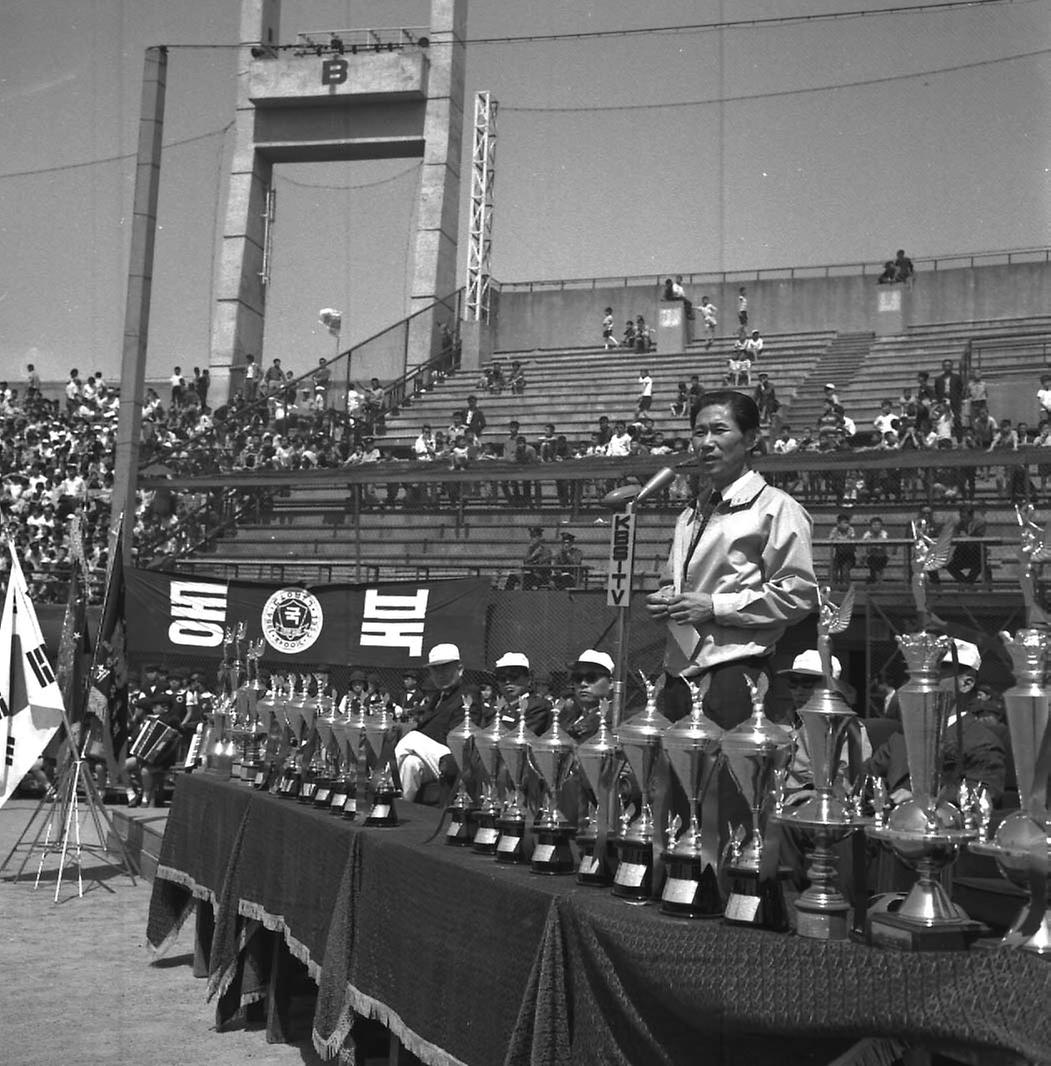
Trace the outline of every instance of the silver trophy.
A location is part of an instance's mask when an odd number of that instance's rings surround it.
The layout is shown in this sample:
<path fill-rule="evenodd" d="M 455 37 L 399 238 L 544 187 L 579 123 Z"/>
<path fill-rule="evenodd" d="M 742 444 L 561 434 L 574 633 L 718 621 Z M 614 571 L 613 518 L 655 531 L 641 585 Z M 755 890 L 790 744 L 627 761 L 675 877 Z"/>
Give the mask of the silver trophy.
<path fill-rule="evenodd" d="M 1015 685 L 1003 693 L 1018 785 L 1020 809 L 1007 815 L 998 826 L 992 840 L 988 840 L 988 821 L 979 795 L 978 841 L 970 843 L 971 851 L 994 858 L 1002 875 L 1009 881 L 1030 895 L 1001 943 L 1051 958 L 1051 903 L 1048 898 L 1048 870 L 1051 863 L 1051 822 L 1048 807 L 1048 791 L 1051 778 L 1051 720 L 1048 691 L 1044 684 L 1051 635 L 1042 629 L 1029 628 L 1019 631 L 1013 639 L 1008 633 L 1000 634 L 1014 665 Z"/>
<path fill-rule="evenodd" d="M 531 869 L 536 873 L 560 874 L 573 872 L 574 863 L 570 843 L 575 829 L 559 808 L 562 790 L 574 765 L 576 745 L 560 724 L 561 705 L 556 705 L 551 726 L 543 736 L 531 740 L 531 748 L 533 765 L 540 779 L 545 795 L 540 814 L 535 824 L 536 844 L 531 857 Z"/>
<path fill-rule="evenodd" d="M 733 828 L 726 867 L 733 881 L 724 916 L 728 921 L 777 929 L 787 928 L 787 914 L 779 881 L 778 848 L 769 846 L 769 818 L 777 804 L 775 784 L 789 765 L 795 741 L 790 730 L 771 721 L 764 713 L 764 701 L 769 682 L 762 673 L 754 683 L 746 677 L 752 705 L 752 715 L 722 736 L 722 749 L 732 776 L 751 813 L 751 827 L 737 826 Z"/>
<path fill-rule="evenodd" d="M 614 806 L 618 800 L 616 784 L 624 762 L 623 755 L 609 727 L 611 704 L 607 698 L 599 702 L 600 716 L 598 732 L 577 747 L 576 763 L 584 785 L 586 816 L 576 835 L 576 843 L 580 851 L 580 860 L 577 870 L 577 883 L 601 887 L 610 885 L 616 868 L 616 850 L 610 833 L 615 824 Z"/>
<path fill-rule="evenodd" d="M 643 901 L 650 898 L 652 891 L 655 840 L 657 836 L 653 813 L 655 773 L 661 751 L 661 738 L 672 723 L 658 711 L 657 700 L 663 685 L 663 675 L 654 683 L 639 672 L 647 694 L 645 710 L 619 725 L 616 735 L 617 743 L 622 750 L 640 791 L 639 811 L 637 817 L 627 823 L 618 840 L 618 863 L 612 890 L 614 895 L 632 901 Z"/>
<path fill-rule="evenodd" d="M 519 713 L 516 726 L 501 736 L 498 742 L 500 754 L 512 782 L 513 796 L 504 811 L 499 823 L 500 833 L 496 851 L 497 862 L 515 864 L 528 861 L 531 841 L 526 834 L 531 814 L 526 796 L 526 789 L 532 770 L 530 735 L 526 723 L 525 712 L 529 696 L 523 695 L 519 700 Z"/>
<path fill-rule="evenodd" d="M 721 917 L 725 905 L 718 883 L 718 839 L 717 810 L 704 811 L 706 798 L 713 794 L 723 729 L 704 714 L 704 699 L 711 680 L 705 675 L 698 684 L 691 684 L 691 714 L 668 728 L 663 735 L 662 744 L 672 771 L 684 790 L 689 806 L 689 823 L 677 838 L 670 831 L 664 856 L 667 873 L 661 897 L 661 912 L 684 917 Z"/>
<path fill-rule="evenodd" d="M 472 726 L 473 746 L 482 774 L 482 782 L 476 829 L 472 841 L 473 848 L 477 853 L 495 855 L 500 837 L 499 823 L 503 813 L 502 790 L 500 786 L 502 773 L 506 777 L 499 744 L 502 733 L 499 713 L 494 713 L 491 723 L 487 727 Z"/>
<path fill-rule="evenodd" d="M 474 739 L 474 729 L 470 714 L 474 696 L 468 693 L 462 696 L 464 716 L 461 722 L 449 730 L 446 741 L 457 770 L 457 786 L 452 799 L 445 811 L 451 816 L 445 837 L 447 843 L 459 846 L 471 846 L 473 842 L 473 831 L 471 823 L 471 816 L 474 810 L 473 802 L 465 783 L 466 770 Z"/>

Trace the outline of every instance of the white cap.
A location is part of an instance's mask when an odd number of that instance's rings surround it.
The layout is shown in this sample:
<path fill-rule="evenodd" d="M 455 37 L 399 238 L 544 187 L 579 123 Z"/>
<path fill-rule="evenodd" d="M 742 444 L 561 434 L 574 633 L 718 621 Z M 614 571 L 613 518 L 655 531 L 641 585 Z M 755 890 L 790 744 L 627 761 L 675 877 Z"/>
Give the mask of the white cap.
<path fill-rule="evenodd" d="M 428 666 L 435 666 L 447 664 L 455 662 L 459 662 L 461 658 L 459 649 L 455 644 L 449 643 L 440 643 L 431 648 L 428 654 Z"/>
<path fill-rule="evenodd" d="M 822 668 L 819 652 L 815 649 L 809 649 L 802 652 L 795 657 L 791 667 L 779 672 L 786 674 L 798 674 L 818 677 L 822 676 Z M 840 677 L 842 670 L 840 660 L 835 656 L 831 656 L 832 679 L 837 681 Z"/>
<path fill-rule="evenodd" d="M 495 670 L 508 669 L 519 669 L 530 670 L 530 663 L 528 658 L 525 654 L 518 652 L 507 652 L 496 661 L 495 666 Z"/>
<path fill-rule="evenodd" d="M 982 658 L 977 645 L 955 637 L 953 641 L 956 648 L 956 658 L 960 667 L 970 668 L 976 671 L 980 669 Z M 942 659 L 942 663 L 951 663 L 953 658 L 951 649 Z"/>
<path fill-rule="evenodd" d="M 836 386 L 832 383 L 826 383 L 824 387 L 826 389 L 830 389 L 835 390 Z"/>
<path fill-rule="evenodd" d="M 592 649 L 588 649 L 581 653 L 578 657 L 574 665 L 585 663 L 597 666 L 605 670 L 612 676 L 614 671 L 614 662 L 611 656 L 607 653 Z"/>

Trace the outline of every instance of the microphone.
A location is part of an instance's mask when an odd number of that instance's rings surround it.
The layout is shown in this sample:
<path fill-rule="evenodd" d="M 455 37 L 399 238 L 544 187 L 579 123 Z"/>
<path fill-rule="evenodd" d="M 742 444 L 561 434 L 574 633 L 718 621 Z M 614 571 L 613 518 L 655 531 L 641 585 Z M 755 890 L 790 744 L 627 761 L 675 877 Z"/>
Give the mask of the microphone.
<path fill-rule="evenodd" d="M 637 485 L 626 485 L 613 490 L 605 495 L 602 500 L 602 505 L 612 510 L 620 509 L 630 501 L 634 501 L 636 506 L 671 483 L 676 476 L 675 469 L 671 467 L 664 467 L 652 476 L 641 488 Z"/>
<path fill-rule="evenodd" d="M 636 506 L 649 497 L 655 494 L 670 484 L 676 477 L 675 469 L 671 467 L 663 467 L 654 474 L 643 486 L 635 498 Z"/>

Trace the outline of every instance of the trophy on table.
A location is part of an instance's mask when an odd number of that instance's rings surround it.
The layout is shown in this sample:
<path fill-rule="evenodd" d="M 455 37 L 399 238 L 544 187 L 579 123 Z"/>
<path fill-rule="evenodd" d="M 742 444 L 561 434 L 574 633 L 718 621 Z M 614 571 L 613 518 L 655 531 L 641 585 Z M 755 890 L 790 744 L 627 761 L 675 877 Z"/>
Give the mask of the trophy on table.
<path fill-rule="evenodd" d="M 473 841 L 474 828 L 471 823 L 471 816 L 475 809 L 465 783 L 466 767 L 474 737 L 474 729 L 470 714 L 473 698 L 471 694 L 464 694 L 462 698 L 464 714 L 462 721 L 448 731 L 446 742 L 457 770 L 457 786 L 451 801 L 446 809 L 451 818 L 445 834 L 446 844 L 471 847 Z"/>
<path fill-rule="evenodd" d="M 711 678 L 705 676 L 698 684 L 691 684 L 692 702 L 690 715 L 671 726 L 663 733 L 662 741 L 672 772 L 682 785 L 689 803 L 690 822 L 678 837 L 670 829 L 664 858 L 667 874 L 662 892 L 660 908 L 662 912 L 681 917 L 722 917 L 724 904 L 718 881 L 718 827 L 716 823 L 717 810 L 704 811 L 705 801 L 715 785 L 720 746 L 723 730 L 704 714 L 704 700 Z"/>
<path fill-rule="evenodd" d="M 322 672 L 314 674 L 317 686 L 317 716 L 315 720 L 315 727 L 317 738 L 315 749 L 315 758 L 320 763 L 316 778 L 317 784 L 313 797 L 313 805 L 317 808 L 326 808 L 330 805 L 332 792 L 338 773 L 339 756 L 335 728 L 337 720 L 335 701 L 329 692 L 329 679 L 327 673 Z"/>
<path fill-rule="evenodd" d="M 390 711 L 388 704 L 384 701 L 380 705 L 378 713 L 367 716 L 364 732 L 370 755 L 370 762 L 374 769 L 372 779 L 372 803 L 363 824 L 370 827 L 396 827 L 399 823 L 394 803 L 396 796 L 400 794 L 400 781 L 396 781 L 392 766 L 395 745 L 399 734 L 399 728 Z"/>
<path fill-rule="evenodd" d="M 297 708 L 303 719 L 303 731 L 301 737 L 300 764 L 302 769 L 300 790 L 297 798 L 300 803 L 312 804 L 322 779 L 324 767 L 320 756 L 316 723 L 320 710 L 320 691 L 317 687 L 318 675 L 306 674 L 302 676 L 302 702 L 301 709 Z M 309 694 L 312 679 L 315 683 L 315 694 L 312 699 Z"/>
<path fill-rule="evenodd" d="M 282 774 L 277 793 L 286 798 L 296 799 L 300 792 L 303 776 L 303 768 L 300 761 L 301 749 L 306 729 L 306 696 L 309 679 L 305 674 L 298 676 L 291 674 L 287 677 L 288 689 L 283 708 L 283 715 L 287 730 L 287 751 Z"/>
<path fill-rule="evenodd" d="M 370 750 L 366 734 L 366 729 L 369 719 L 367 702 L 360 698 L 350 702 L 351 712 L 346 730 L 348 735 L 350 755 L 347 765 L 351 779 L 348 785 L 348 794 L 343 809 L 343 816 L 349 820 L 354 820 L 359 812 L 366 810 L 370 762 Z"/>
<path fill-rule="evenodd" d="M 1008 633 L 1000 634 L 1012 660 L 1016 684 L 1003 694 L 1018 785 L 1020 809 L 1007 815 L 997 828 L 992 840 L 981 839 L 968 845 L 971 851 L 994 859 L 1003 877 L 1030 894 L 1001 944 L 1051 958 L 1051 904 L 1048 897 L 1048 870 L 1051 865 L 1051 823 L 1048 804 L 1051 779 L 1051 721 L 1048 690 L 1043 686 L 1051 637 L 1044 629 L 1029 628 L 1019 631 L 1013 639 Z"/>
<path fill-rule="evenodd" d="M 646 693 L 645 710 L 619 725 L 616 732 L 616 739 L 631 769 L 640 792 L 639 809 L 635 818 L 625 825 L 617 841 L 618 862 L 612 888 L 613 894 L 628 901 L 643 902 L 650 898 L 653 889 L 654 849 L 657 833 L 653 812 L 655 773 L 661 750 L 662 735 L 672 724 L 657 708 L 657 699 L 663 687 L 663 676 L 653 683 L 639 671 Z"/>
<path fill-rule="evenodd" d="M 733 826 L 724 865 L 733 882 L 723 917 L 729 922 L 782 930 L 788 928 L 787 913 L 780 883 L 779 845 L 769 826 L 771 809 L 777 806 L 775 783 L 782 781 L 792 756 L 794 740 L 791 730 L 773 722 L 764 714 L 764 701 L 769 682 L 765 674 L 760 674 L 756 681 L 745 678 L 752 704 L 752 716 L 723 734 L 721 746 L 732 777 L 751 812 L 751 826 Z"/>
<path fill-rule="evenodd" d="M 857 717 L 833 678 L 831 636 L 843 632 L 850 624 L 856 592 L 852 584 L 838 607 L 829 600 L 829 588 L 819 590 L 820 602 L 817 643 L 823 678 L 797 713 L 802 723 L 802 741 L 810 759 L 813 776 L 813 795 L 775 815 L 785 827 L 799 831 L 803 840 L 810 845 L 806 872 L 809 885 L 796 901 L 797 935 L 815 939 L 848 939 L 850 905 L 838 886 L 836 845 L 861 826 L 861 818 L 841 784 L 839 770 L 848 732 Z"/>
<path fill-rule="evenodd" d="M 342 815 L 353 787 L 353 760 L 351 740 L 351 716 L 349 712 L 341 715 L 336 708 L 336 702 L 334 698 L 332 702 L 333 712 L 330 728 L 332 734 L 334 773 L 329 802 L 329 812 Z"/>
<path fill-rule="evenodd" d="M 242 762 L 244 779 L 255 788 L 263 787 L 266 775 L 264 759 L 264 748 L 269 729 L 272 704 L 268 706 L 265 724 L 260 709 L 260 705 L 266 694 L 259 675 L 259 663 L 265 647 L 265 641 L 261 639 L 257 641 L 248 641 L 246 647 L 246 713 L 245 718 L 246 726 L 243 741 Z"/>
<path fill-rule="evenodd" d="M 230 713 L 234 703 L 229 653 L 234 637 L 232 627 L 226 626 L 222 642 L 223 654 L 218 670 L 217 696 L 210 719 L 205 727 L 202 746 L 204 768 L 206 772 L 224 777 L 231 776 L 233 760 L 230 748 Z"/>
<path fill-rule="evenodd" d="M 519 716 L 515 727 L 501 735 L 497 745 L 504 765 L 511 779 L 513 793 L 498 823 L 500 833 L 495 854 L 498 862 L 509 864 L 519 864 L 529 860 L 529 841 L 526 834 L 528 822 L 528 807 L 525 791 L 532 765 L 531 748 L 525 715 L 528 696 L 519 697 Z"/>
<path fill-rule="evenodd" d="M 500 774 L 503 767 L 502 757 L 499 744 L 502 732 L 499 712 L 493 714 L 492 722 L 486 727 L 472 726 L 474 750 L 477 755 L 483 778 L 479 806 L 476 816 L 477 825 L 472 841 L 473 850 L 481 854 L 495 855 L 501 835 L 499 825 L 503 810 L 500 783 Z"/>
<path fill-rule="evenodd" d="M 616 851 L 610 833 L 615 824 L 613 808 L 617 796 L 616 785 L 623 762 L 623 755 L 609 727 L 610 700 L 604 699 L 599 702 L 600 715 L 598 731 L 588 740 L 578 745 L 576 753 L 576 764 L 582 779 L 587 813 L 576 835 L 576 842 L 581 854 L 576 880 L 581 884 L 602 887 L 610 885 L 616 866 Z"/>
<path fill-rule="evenodd" d="M 955 701 L 955 693 L 941 689 L 938 679 L 940 663 L 953 644 L 948 637 L 922 631 L 896 637 L 909 669 L 909 682 L 897 691 L 911 783 L 911 797 L 893 808 L 883 827 L 867 827 L 868 835 L 887 843 L 904 863 L 917 871 L 918 879 L 903 901 L 890 900 L 884 909 L 871 912 L 866 923 L 870 943 L 909 950 L 962 950 L 983 929 L 952 902 L 937 875 L 956 859 L 960 847 L 979 836 L 977 827 L 966 826 L 960 808 L 941 796 L 943 739 L 946 722 Z"/>
<path fill-rule="evenodd" d="M 575 865 L 570 844 L 575 828 L 559 808 L 562 790 L 574 765 L 575 744 L 560 724 L 561 705 L 555 705 L 552 723 L 547 732 L 540 737 L 531 739 L 532 761 L 544 790 L 545 797 L 534 825 L 536 843 L 531 858 L 531 867 L 534 873 L 553 874 L 571 873 Z"/>

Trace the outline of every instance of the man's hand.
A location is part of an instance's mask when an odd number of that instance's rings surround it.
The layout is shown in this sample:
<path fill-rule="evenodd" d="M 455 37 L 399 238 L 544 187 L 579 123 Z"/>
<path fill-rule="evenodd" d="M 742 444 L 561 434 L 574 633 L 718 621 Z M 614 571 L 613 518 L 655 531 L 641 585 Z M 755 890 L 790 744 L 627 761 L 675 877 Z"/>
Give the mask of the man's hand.
<path fill-rule="evenodd" d="M 697 592 L 693 593 L 681 593 L 670 598 L 667 603 L 668 618 L 679 624 L 696 626 L 713 618 L 714 612 L 712 597 L 705 593 Z"/>
<path fill-rule="evenodd" d="M 646 600 L 646 607 L 652 618 L 662 621 L 668 619 L 668 603 L 674 596 L 671 585 L 665 585 L 655 592 L 647 595 Z"/>

